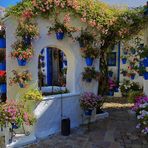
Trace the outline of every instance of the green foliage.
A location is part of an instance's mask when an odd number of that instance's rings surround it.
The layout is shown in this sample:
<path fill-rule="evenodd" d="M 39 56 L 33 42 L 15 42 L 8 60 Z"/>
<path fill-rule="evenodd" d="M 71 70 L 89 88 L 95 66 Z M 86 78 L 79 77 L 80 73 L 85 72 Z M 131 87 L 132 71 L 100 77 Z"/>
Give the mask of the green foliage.
<path fill-rule="evenodd" d="M 128 102 L 133 103 L 135 103 L 136 100 L 135 100 L 137 96 L 142 96 L 143 94 L 143 92 L 141 91 L 136 91 L 130 90 L 128 94 Z"/>
<path fill-rule="evenodd" d="M 32 100 L 37 102 L 42 100 L 43 98 L 42 93 L 40 91 L 36 89 L 31 89 L 33 90 L 30 90 L 26 93 L 25 94 L 23 97 L 23 99 L 25 102 L 28 101 Z"/>

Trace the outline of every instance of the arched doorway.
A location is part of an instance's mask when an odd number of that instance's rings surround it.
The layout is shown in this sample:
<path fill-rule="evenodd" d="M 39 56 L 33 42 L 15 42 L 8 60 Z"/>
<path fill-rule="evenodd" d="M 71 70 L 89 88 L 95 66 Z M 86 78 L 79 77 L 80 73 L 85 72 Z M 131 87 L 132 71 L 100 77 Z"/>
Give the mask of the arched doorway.
<path fill-rule="evenodd" d="M 64 52 L 57 48 L 53 47 L 45 47 L 47 48 L 43 48 L 40 53 L 38 59 L 38 85 L 44 96 L 50 95 L 63 93 L 67 93 L 68 91 L 66 87 L 67 66 L 67 59 L 65 54 L 64 53 Z"/>

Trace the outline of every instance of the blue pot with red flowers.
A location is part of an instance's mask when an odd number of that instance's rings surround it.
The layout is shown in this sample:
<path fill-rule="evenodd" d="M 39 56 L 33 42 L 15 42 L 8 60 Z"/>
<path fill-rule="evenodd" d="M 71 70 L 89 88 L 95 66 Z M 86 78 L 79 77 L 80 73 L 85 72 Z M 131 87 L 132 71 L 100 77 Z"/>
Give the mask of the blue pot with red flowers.
<path fill-rule="evenodd" d="M 20 66 L 26 66 L 27 62 L 27 61 L 28 60 L 22 59 L 17 58 L 18 64 Z"/>
<path fill-rule="evenodd" d="M 91 116 L 92 114 L 92 109 L 86 109 L 85 108 L 84 113 L 86 116 Z"/>
<path fill-rule="evenodd" d="M 93 64 L 94 58 L 88 57 L 85 58 L 86 64 L 88 66 L 92 66 Z"/>
<path fill-rule="evenodd" d="M 0 84 L 0 94 L 6 93 L 7 89 L 7 88 L 6 84 Z"/>
<path fill-rule="evenodd" d="M 6 63 L 5 62 L 1 62 L 0 65 L 0 70 L 6 70 Z"/>
<path fill-rule="evenodd" d="M 32 45 L 31 44 L 31 37 L 28 35 L 27 35 L 23 37 L 23 41 L 26 46 Z"/>
<path fill-rule="evenodd" d="M 57 32 L 56 35 L 57 40 L 63 40 L 64 36 L 64 32 Z"/>
<path fill-rule="evenodd" d="M 145 80 L 148 80 L 148 72 L 144 72 L 144 74 L 143 75 Z"/>
<path fill-rule="evenodd" d="M 127 58 L 122 58 L 122 64 L 126 64 L 127 60 Z"/>
<path fill-rule="evenodd" d="M 6 48 L 6 39 L 4 38 L 0 38 L 0 48 Z"/>
<path fill-rule="evenodd" d="M 147 66 L 148 68 L 148 57 L 146 57 L 145 59 L 144 57 L 143 64 L 146 68 Z"/>

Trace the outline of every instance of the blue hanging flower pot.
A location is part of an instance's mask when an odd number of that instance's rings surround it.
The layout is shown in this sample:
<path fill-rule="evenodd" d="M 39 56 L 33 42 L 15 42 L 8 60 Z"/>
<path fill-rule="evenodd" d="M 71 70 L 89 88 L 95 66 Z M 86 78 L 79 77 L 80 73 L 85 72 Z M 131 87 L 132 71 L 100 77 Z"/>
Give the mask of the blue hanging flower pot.
<path fill-rule="evenodd" d="M 6 48 L 6 39 L 4 38 L 0 38 L 0 48 Z"/>
<path fill-rule="evenodd" d="M 31 37 L 27 35 L 23 37 L 23 41 L 26 46 L 29 45 L 31 45 Z"/>
<path fill-rule="evenodd" d="M 131 80 L 134 80 L 135 79 L 135 75 L 131 75 Z"/>
<path fill-rule="evenodd" d="M 26 66 L 27 62 L 26 60 L 17 58 L 18 64 L 20 66 Z"/>
<path fill-rule="evenodd" d="M 122 58 L 122 63 L 125 64 L 126 64 L 127 60 L 126 58 Z"/>
<path fill-rule="evenodd" d="M 145 59 L 144 57 L 143 64 L 146 68 L 147 66 L 148 68 L 148 57 L 146 57 Z"/>
<path fill-rule="evenodd" d="M 11 123 L 12 127 L 12 129 L 18 129 L 20 127 L 14 123 Z"/>
<path fill-rule="evenodd" d="M 64 32 L 57 32 L 56 35 L 57 40 L 63 40 L 64 36 Z"/>
<path fill-rule="evenodd" d="M 4 62 L 0 63 L 0 70 L 6 70 L 6 64 L 7 63 Z"/>
<path fill-rule="evenodd" d="M 91 116 L 92 114 L 92 109 L 86 109 L 85 108 L 84 113 L 86 116 Z"/>
<path fill-rule="evenodd" d="M 24 88 L 24 84 L 20 83 L 19 82 L 19 87 L 22 88 Z"/>
<path fill-rule="evenodd" d="M 148 72 L 145 72 L 143 75 L 145 80 L 148 80 Z"/>
<path fill-rule="evenodd" d="M 92 66 L 94 59 L 90 57 L 86 57 L 85 59 L 87 67 L 88 66 Z"/>
<path fill-rule="evenodd" d="M 119 92 L 119 88 L 117 87 L 115 87 L 114 91 L 117 92 Z"/>
<path fill-rule="evenodd" d="M 6 84 L 0 84 L 0 94 L 6 93 L 7 89 L 7 88 Z"/>

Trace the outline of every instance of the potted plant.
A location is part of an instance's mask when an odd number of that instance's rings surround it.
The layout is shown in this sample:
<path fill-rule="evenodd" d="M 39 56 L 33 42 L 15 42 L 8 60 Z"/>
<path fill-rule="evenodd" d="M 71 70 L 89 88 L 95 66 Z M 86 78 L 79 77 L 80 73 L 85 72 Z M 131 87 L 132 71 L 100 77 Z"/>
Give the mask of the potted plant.
<path fill-rule="evenodd" d="M 131 71 L 129 74 L 132 81 L 133 80 L 135 79 L 135 74 L 136 76 L 135 72 Z"/>
<path fill-rule="evenodd" d="M 111 68 L 108 72 L 108 76 L 111 77 L 113 76 L 113 72 Z"/>
<path fill-rule="evenodd" d="M 13 77 L 8 78 L 10 79 L 10 81 L 9 85 L 11 86 L 15 84 L 18 84 L 20 88 L 25 88 L 27 86 L 28 82 L 32 80 L 32 76 L 30 72 L 27 70 L 20 73 L 16 72 L 18 71 L 13 70 L 12 73 L 13 73 Z"/>
<path fill-rule="evenodd" d="M 144 66 L 140 66 L 138 70 L 137 71 L 139 75 L 139 76 L 143 76 L 146 71 L 146 68 Z"/>
<path fill-rule="evenodd" d="M 85 48 L 81 48 L 82 56 L 83 58 L 84 56 L 87 66 L 92 66 L 94 59 L 96 59 L 99 55 L 99 50 L 96 48 L 94 48 L 90 45 L 86 46 Z"/>
<path fill-rule="evenodd" d="M 126 64 L 127 60 L 127 57 L 125 56 L 121 56 L 122 62 L 122 64 Z"/>
<path fill-rule="evenodd" d="M 85 30 L 81 30 L 81 35 L 75 39 L 78 41 L 81 48 L 86 47 L 88 45 L 92 44 L 94 41 L 95 40 L 93 35 L 86 29 Z"/>
<path fill-rule="evenodd" d="M 0 123 L 1 127 L 3 127 L 7 124 L 12 126 L 12 129 L 16 129 L 24 125 L 25 124 L 29 126 L 34 124 L 33 123 L 35 122 L 35 117 L 31 114 L 28 112 L 27 111 L 26 107 L 25 107 L 23 102 L 19 102 L 13 99 L 9 100 L 7 100 L 6 103 L 2 104 L 1 103 L 0 110 L 1 117 L 0 119 Z"/>
<path fill-rule="evenodd" d="M 55 21 L 55 22 L 54 26 L 49 28 L 48 33 L 49 34 L 53 31 L 55 31 L 56 36 L 57 40 L 63 40 L 65 34 L 66 34 L 70 37 L 72 37 L 72 33 L 77 31 L 77 29 L 76 28 L 69 25 L 65 23 L 60 23 L 59 21 Z"/>
<path fill-rule="evenodd" d="M 83 75 L 82 78 L 83 80 L 90 83 L 92 80 L 93 79 L 98 80 L 100 75 L 101 74 L 97 71 L 96 71 L 94 67 L 85 67 L 84 69 L 85 71 L 81 74 Z"/>
<path fill-rule="evenodd" d="M 6 70 L 5 57 L 5 50 L 4 49 L 0 49 L 0 70 Z"/>
<path fill-rule="evenodd" d="M 5 33 L 5 29 L 3 25 L 1 23 L 0 25 L 0 48 L 6 48 L 6 44 Z"/>
<path fill-rule="evenodd" d="M 127 74 L 127 70 L 123 69 L 121 70 L 121 74 L 125 77 Z"/>
<path fill-rule="evenodd" d="M 13 51 L 11 53 L 11 57 L 12 57 L 16 58 L 19 66 L 26 66 L 27 62 L 32 58 L 33 54 L 33 50 L 32 46 L 26 46 L 22 43 L 24 42 L 18 41 L 16 42 L 12 45 Z"/>
<path fill-rule="evenodd" d="M 87 92 L 83 93 L 80 99 L 80 106 L 84 111 L 85 115 L 90 116 L 92 115 L 92 111 L 99 106 L 100 106 L 100 102 L 102 98 L 99 96 L 98 96 L 91 92 Z"/>
<path fill-rule="evenodd" d="M 39 36 L 39 30 L 36 24 L 35 23 L 27 22 L 19 22 L 16 32 L 16 34 L 17 36 L 22 37 L 24 44 L 27 46 L 31 44 L 31 40 Z"/>
<path fill-rule="evenodd" d="M 115 82 L 113 81 L 115 80 L 110 79 L 108 80 L 109 90 L 109 96 L 114 96 L 114 89 L 116 86 Z"/>
<path fill-rule="evenodd" d="M 140 47 L 138 52 L 140 56 L 140 57 L 143 61 L 143 65 L 146 67 L 148 67 L 148 46 L 144 46 Z"/>
<path fill-rule="evenodd" d="M 0 71 L 0 92 L 1 94 L 6 93 L 6 71 Z"/>

